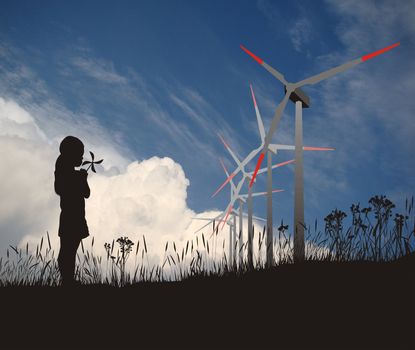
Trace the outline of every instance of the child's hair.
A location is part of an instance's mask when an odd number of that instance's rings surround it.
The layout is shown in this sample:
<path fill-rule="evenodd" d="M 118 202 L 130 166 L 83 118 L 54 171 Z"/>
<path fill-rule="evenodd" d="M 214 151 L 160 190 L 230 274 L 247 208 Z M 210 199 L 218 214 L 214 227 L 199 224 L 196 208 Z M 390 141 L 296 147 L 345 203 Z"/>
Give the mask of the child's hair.
<path fill-rule="evenodd" d="M 81 140 L 73 136 L 67 136 L 61 141 L 59 149 L 61 154 L 65 157 L 66 156 L 71 156 L 75 154 L 83 153 L 84 147 L 84 146 Z"/>
<path fill-rule="evenodd" d="M 83 154 L 84 150 L 84 146 L 81 140 L 73 136 L 67 136 L 61 141 L 59 149 L 60 150 L 60 154 L 56 162 L 55 167 L 56 170 L 62 170 L 68 166 L 73 167 L 76 158 Z"/>

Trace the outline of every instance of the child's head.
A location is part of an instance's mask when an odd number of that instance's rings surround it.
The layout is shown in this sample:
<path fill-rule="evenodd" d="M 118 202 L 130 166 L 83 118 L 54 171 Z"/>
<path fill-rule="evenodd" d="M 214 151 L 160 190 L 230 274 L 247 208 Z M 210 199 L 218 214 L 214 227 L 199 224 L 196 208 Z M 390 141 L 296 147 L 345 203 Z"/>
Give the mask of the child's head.
<path fill-rule="evenodd" d="M 67 136 L 61 141 L 59 150 L 66 164 L 76 167 L 81 166 L 83 157 L 84 150 L 84 146 L 81 140 L 73 136 Z"/>

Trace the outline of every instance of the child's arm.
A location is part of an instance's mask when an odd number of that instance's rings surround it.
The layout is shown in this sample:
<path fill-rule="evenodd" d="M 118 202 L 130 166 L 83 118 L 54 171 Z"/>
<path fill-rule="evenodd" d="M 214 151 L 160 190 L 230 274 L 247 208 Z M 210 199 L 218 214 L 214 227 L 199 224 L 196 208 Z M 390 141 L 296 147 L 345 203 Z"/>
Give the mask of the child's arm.
<path fill-rule="evenodd" d="M 62 194 L 64 187 L 61 180 L 61 176 L 58 175 L 56 171 L 55 172 L 55 178 L 54 185 L 55 193 L 60 196 Z"/>
<path fill-rule="evenodd" d="M 90 189 L 87 180 L 88 173 L 87 172 L 85 169 L 80 169 L 79 172 L 81 179 L 80 186 L 81 194 L 82 194 L 84 198 L 89 198 L 90 194 Z"/>

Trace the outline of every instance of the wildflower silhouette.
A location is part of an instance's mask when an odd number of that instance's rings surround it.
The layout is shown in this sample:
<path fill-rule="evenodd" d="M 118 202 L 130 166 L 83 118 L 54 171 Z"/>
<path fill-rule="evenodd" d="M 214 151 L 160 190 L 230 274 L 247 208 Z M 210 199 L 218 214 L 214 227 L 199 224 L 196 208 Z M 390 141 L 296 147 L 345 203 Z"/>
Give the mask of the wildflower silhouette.
<path fill-rule="evenodd" d="M 112 277 L 113 281 L 116 275 L 114 270 L 114 266 L 119 269 L 120 273 L 120 282 L 121 286 L 125 285 L 126 278 L 125 269 L 126 262 L 128 258 L 134 244 L 128 237 L 119 237 L 116 241 L 120 247 L 117 253 L 117 257 L 112 255 L 114 244 L 104 243 L 104 247 L 107 253 L 107 262 L 110 258 L 112 259 L 111 272 Z"/>

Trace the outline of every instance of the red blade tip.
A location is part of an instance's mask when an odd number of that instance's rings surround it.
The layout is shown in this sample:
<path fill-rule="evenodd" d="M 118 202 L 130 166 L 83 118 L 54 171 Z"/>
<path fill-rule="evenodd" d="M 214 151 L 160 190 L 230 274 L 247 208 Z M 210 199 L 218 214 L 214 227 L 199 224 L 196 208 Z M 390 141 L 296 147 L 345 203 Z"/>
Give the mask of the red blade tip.
<path fill-rule="evenodd" d="M 250 182 L 249 187 L 251 188 L 258 172 L 265 155 L 265 152 L 262 152 L 260 155 L 258 160 L 256 166 L 255 170 Z"/>
<path fill-rule="evenodd" d="M 231 205 L 228 211 L 224 220 L 223 221 L 222 228 L 221 228 L 222 230 L 226 222 L 229 215 L 233 208 L 233 206 Z"/>
<path fill-rule="evenodd" d="M 233 173 L 226 179 L 226 180 L 216 191 L 211 197 L 212 199 L 215 195 L 216 197 L 216 194 L 220 192 L 225 185 L 237 174 Z"/>
<path fill-rule="evenodd" d="M 400 45 L 400 42 L 399 42 L 392 45 L 379 50 L 369 54 L 361 57 L 362 61 L 365 61 L 370 59 L 381 54 L 394 48 Z"/>
<path fill-rule="evenodd" d="M 218 134 L 218 135 L 220 139 L 224 145 L 225 147 L 229 149 L 230 147 L 229 146 L 221 135 L 222 134 Z"/>
<path fill-rule="evenodd" d="M 242 49 L 256 61 L 260 64 L 262 65 L 263 61 L 263 60 L 251 52 L 242 45 L 240 45 L 241 49 Z"/>
<path fill-rule="evenodd" d="M 273 167 L 279 167 L 295 162 L 295 159 L 291 160 L 290 160 L 280 163 L 277 164 Z"/>
<path fill-rule="evenodd" d="M 255 107 L 257 107 L 257 105 L 254 93 L 254 92 L 251 84 L 250 86 L 251 92 L 254 104 Z"/>

